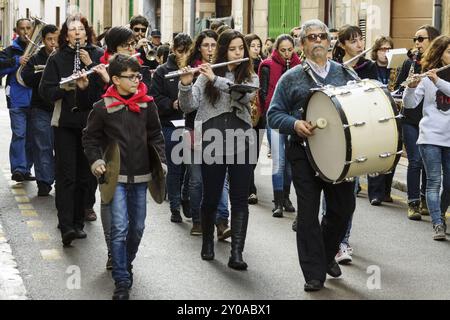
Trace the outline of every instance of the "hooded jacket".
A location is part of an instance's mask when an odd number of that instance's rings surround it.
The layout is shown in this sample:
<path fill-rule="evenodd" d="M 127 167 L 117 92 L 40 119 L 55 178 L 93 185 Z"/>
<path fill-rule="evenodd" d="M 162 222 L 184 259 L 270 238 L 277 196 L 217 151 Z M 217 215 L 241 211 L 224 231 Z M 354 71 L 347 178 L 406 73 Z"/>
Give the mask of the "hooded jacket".
<path fill-rule="evenodd" d="M 12 45 L 0 53 L 0 64 L 2 68 L 0 71 L 0 77 L 7 75 L 6 86 L 6 95 L 8 108 L 27 108 L 30 104 L 32 93 L 32 89 L 23 86 L 17 82 L 16 73 L 20 66 L 20 58 L 24 53 L 25 48 L 22 46 L 27 46 L 21 42 L 19 37 L 13 41 Z"/>
<path fill-rule="evenodd" d="M 68 91 L 61 89 L 59 84 L 62 78 L 72 76 L 74 67 L 75 50 L 69 46 L 65 46 L 55 54 L 49 57 L 39 88 L 39 93 L 44 100 L 55 105 L 52 121 L 52 126 L 59 127 L 77 128 L 81 129 L 85 127 L 88 114 L 92 107 L 89 101 L 93 101 L 88 97 L 103 91 L 104 84 L 96 74 L 89 75 L 90 85 L 86 90 L 81 90 L 77 87 L 74 91 Z M 82 61 L 80 68 L 88 70 L 98 64 L 103 53 L 103 50 L 95 46 L 89 44 L 83 48 L 88 52 L 93 62 L 91 66 L 85 66 Z"/>

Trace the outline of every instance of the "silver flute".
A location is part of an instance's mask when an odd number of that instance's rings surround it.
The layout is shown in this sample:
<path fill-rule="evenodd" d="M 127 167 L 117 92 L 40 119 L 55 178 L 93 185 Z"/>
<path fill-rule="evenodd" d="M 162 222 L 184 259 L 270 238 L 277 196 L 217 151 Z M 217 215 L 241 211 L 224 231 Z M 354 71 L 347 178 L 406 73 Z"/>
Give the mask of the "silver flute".
<path fill-rule="evenodd" d="M 89 70 L 82 75 L 79 76 L 75 74 L 66 78 L 61 79 L 60 83 L 60 86 L 77 80 L 81 78 L 86 75 L 89 75 L 95 72 L 92 68 L 91 70 Z M 140 53 L 133 54 L 135 55 L 130 56 L 130 58 L 132 58 L 140 56 Z M 109 63 L 105 65 L 106 68 L 109 67 Z"/>
<path fill-rule="evenodd" d="M 366 50 L 349 60 L 343 63 L 343 65 L 348 65 L 352 63 L 353 61 L 357 60 L 362 57 L 366 55 L 369 52 L 373 50 L 373 47 L 370 48 Z"/>
<path fill-rule="evenodd" d="M 413 74 L 413 75 L 408 77 L 401 85 L 402 87 L 406 87 L 410 84 L 417 80 L 427 77 L 427 73 L 423 73 L 421 74 Z M 437 73 L 441 72 L 449 68 L 450 68 L 450 64 L 447 65 L 435 70 Z"/>
<path fill-rule="evenodd" d="M 170 79 L 178 77 L 182 75 L 188 74 L 193 72 L 197 72 L 200 68 L 198 66 L 197 68 L 193 68 L 188 71 L 185 72 L 181 70 L 174 71 L 167 74 L 165 76 L 166 79 Z M 221 63 L 211 65 L 212 70 L 213 69 L 223 67 L 232 64 L 234 64 L 249 61 L 249 58 L 242 58 L 244 59 L 240 59 Z"/>

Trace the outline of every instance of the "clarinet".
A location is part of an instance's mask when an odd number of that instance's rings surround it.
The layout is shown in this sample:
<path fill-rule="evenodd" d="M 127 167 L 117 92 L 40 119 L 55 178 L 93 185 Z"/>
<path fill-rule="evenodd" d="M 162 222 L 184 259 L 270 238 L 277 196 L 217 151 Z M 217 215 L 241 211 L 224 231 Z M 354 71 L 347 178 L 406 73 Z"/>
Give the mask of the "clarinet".
<path fill-rule="evenodd" d="M 286 71 L 290 70 L 290 63 L 291 63 L 290 59 L 286 59 Z"/>
<path fill-rule="evenodd" d="M 74 66 L 73 73 L 74 75 L 78 74 L 81 70 L 80 49 L 81 45 L 79 39 L 76 39 L 75 48 Z M 75 82 L 73 83 L 75 86 L 75 102 L 74 100 L 75 105 L 71 110 L 71 112 L 78 112 L 79 110 L 78 106 L 76 104 L 77 99 L 76 94 L 76 84 Z"/>

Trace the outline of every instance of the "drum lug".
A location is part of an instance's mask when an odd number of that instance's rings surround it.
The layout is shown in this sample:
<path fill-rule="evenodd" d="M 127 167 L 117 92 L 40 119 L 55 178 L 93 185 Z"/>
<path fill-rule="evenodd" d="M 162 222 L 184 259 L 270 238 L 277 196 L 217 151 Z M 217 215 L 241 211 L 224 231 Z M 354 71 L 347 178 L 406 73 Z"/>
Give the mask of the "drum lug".
<path fill-rule="evenodd" d="M 343 128 L 346 129 L 353 126 L 356 127 L 360 127 L 365 125 L 367 123 L 363 121 L 364 122 L 358 122 L 348 125 L 343 125 Z"/>
<path fill-rule="evenodd" d="M 382 123 L 387 122 L 391 120 L 398 119 L 402 119 L 404 116 L 401 114 L 397 115 L 399 116 L 391 117 L 383 118 L 379 119 L 379 121 L 377 122 Z"/>
<path fill-rule="evenodd" d="M 347 178 L 343 181 L 348 182 L 355 182 L 355 177 L 350 177 L 348 178 Z"/>
<path fill-rule="evenodd" d="M 355 163 L 363 163 L 367 161 L 369 159 L 366 157 L 362 157 L 358 158 L 352 161 L 348 161 L 344 163 L 347 165 L 349 165 Z"/>
<path fill-rule="evenodd" d="M 379 172 L 375 172 L 375 173 L 368 174 L 369 177 L 374 178 L 380 176 L 380 173 Z"/>
<path fill-rule="evenodd" d="M 315 177 L 319 177 L 320 175 L 317 171 L 315 174 Z"/>
<path fill-rule="evenodd" d="M 399 151 L 394 153 L 388 152 L 380 154 L 379 156 L 381 159 L 390 158 L 388 157 L 399 155 L 403 153 L 403 150 Z"/>
<path fill-rule="evenodd" d="M 337 96 L 341 96 L 350 95 L 351 93 L 351 91 L 343 91 L 339 93 L 338 92 Z"/>

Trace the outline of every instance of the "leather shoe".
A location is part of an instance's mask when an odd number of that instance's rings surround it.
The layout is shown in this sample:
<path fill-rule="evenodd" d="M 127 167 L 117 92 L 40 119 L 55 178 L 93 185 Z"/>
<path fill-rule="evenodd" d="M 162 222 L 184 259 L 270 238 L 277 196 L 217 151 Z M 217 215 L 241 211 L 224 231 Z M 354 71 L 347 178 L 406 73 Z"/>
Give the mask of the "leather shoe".
<path fill-rule="evenodd" d="M 31 173 L 27 173 L 24 175 L 25 181 L 36 181 L 36 177 L 32 176 Z"/>
<path fill-rule="evenodd" d="M 126 284 L 120 284 L 118 285 L 117 285 L 114 291 L 112 299 L 115 300 L 129 300 L 129 292 L 128 285 Z"/>
<path fill-rule="evenodd" d="M 215 259 L 214 258 L 215 254 L 214 253 L 214 242 L 213 241 L 209 242 L 203 243 L 201 252 L 201 256 L 202 260 L 210 261 Z"/>
<path fill-rule="evenodd" d="M 308 292 L 312 292 L 321 290 L 323 287 L 323 282 L 318 280 L 310 280 L 306 282 L 304 286 L 304 291 Z"/>
<path fill-rule="evenodd" d="M 85 221 L 95 221 L 97 220 L 97 216 L 93 208 L 89 208 L 84 210 L 85 212 Z"/>
<path fill-rule="evenodd" d="M 394 202 L 393 199 L 390 195 L 386 195 L 383 200 L 383 202 L 392 203 Z"/>
<path fill-rule="evenodd" d="M 75 230 L 72 229 L 62 234 L 62 241 L 64 246 L 70 246 L 72 241 L 76 239 L 77 238 L 77 234 Z"/>
<path fill-rule="evenodd" d="M 25 181 L 25 175 L 22 173 L 18 171 L 16 171 L 12 174 L 11 179 L 12 180 L 13 180 L 17 182 L 21 182 Z"/>
<path fill-rule="evenodd" d="M 171 210 L 171 219 L 170 217 L 171 222 L 176 223 L 182 223 L 183 221 L 179 210 Z"/>
<path fill-rule="evenodd" d="M 75 229 L 76 234 L 76 238 L 78 239 L 82 239 L 87 238 L 87 234 L 81 229 Z"/>
<path fill-rule="evenodd" d="M 342 272 L 337 262 L 333 259 L 333 261 L 328 265 L 327 270 L 327 274 L 328 274 L 333 277 L 336 278 L 342 275 Z"/>
<path fill-rule="evenodd" d="M 382 201 L 376 198 L 374 200 L 373 198 L 370 202 L 372 206 L 380 206 L 382 203 Z"/>

